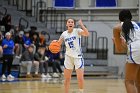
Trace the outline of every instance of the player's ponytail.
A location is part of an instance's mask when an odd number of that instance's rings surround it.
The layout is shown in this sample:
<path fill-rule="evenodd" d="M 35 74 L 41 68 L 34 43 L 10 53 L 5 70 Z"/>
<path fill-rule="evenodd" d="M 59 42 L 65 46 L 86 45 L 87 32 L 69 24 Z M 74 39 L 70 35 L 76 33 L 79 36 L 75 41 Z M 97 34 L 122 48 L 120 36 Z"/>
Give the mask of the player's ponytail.
<path fill-rule="evenodd" d="M 124 35 L 125 40 L 128 42 L 130 39 L 131 41 L 130 36 L 130 32 L 132 32 L 133 34 L 134 29 L 133 25 L 131 21 L 132 17 L 131 12 L 128 10 L 123 10 L 121 11 L 120 11 L 119 15 L 119 19 L 122 23 L 123 21 L 122 30 L 122 31 Z"/>
<path fill-rule="evenodd" d="M 126 19 L 123 24 L 122 27 L 122 32 L 124 33 L 124 37 L 127 42 L 129 42 L 127 41 L 132 39 L 128 36 L 130 36 L 130 30 L 133 34 L 134 29 L 133 25 L 131 21 L 132 20 Z"/>

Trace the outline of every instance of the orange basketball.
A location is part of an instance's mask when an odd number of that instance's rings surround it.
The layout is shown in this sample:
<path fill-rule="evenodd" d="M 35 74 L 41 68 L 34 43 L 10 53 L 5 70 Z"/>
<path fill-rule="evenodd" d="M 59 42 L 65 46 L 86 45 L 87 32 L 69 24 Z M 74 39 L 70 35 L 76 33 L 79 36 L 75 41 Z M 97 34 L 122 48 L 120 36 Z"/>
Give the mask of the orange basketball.
<path fill-rule="evenodd" d="M 56 53 L 60 52 L 61 48 L 61 47 L 60 43 L 56 41 L 52 41 L 49 46 L 49 49 L 52 53 Z"/>

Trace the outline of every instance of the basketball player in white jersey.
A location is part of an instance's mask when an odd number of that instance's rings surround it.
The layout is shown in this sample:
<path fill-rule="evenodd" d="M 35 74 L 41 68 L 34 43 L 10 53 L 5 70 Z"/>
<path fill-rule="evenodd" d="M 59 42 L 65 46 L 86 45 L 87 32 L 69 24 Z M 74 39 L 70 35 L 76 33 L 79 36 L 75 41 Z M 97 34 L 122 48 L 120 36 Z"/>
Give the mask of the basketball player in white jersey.
<path fill-rule="evenodd" d="M 122 10 L 121 12 L 120 10 L 119 17 L 120 22 L 121 20 L 120 27 L 115 27 L 114 30 L 116 31 L 120 29 L 121 26 L 121 37 L 120 37 L 122 41 L 122 44 L 127 46 L 127 58 L 126 62 L 127 61 L 125 69 L 125 84 L 127 92 L 128 93 L 140 93 L 140 27 L 133 21 L 131 21 L 132 17 L 131 12 L 128 10 Z M 119 46 L 120 45 L 115 42 L 115 37 L 114 40 L 115 46 Z"/>
<path fill-rule="evenodd" d="M 64 76 L 65 80 L 64 84 L 65 88 L 65 93 L 69 93 L 70 84 L 71 76 L 74 66 L 76 71 L 78 81 L 78 85 L 80 93 L 83 93 L 84 83 L 84 61 L 82 56 L 81 45 L 81 36 L 88 36 L 89 34 L 88 30 L 87 29 L 84 25 L 81 19 L 79 21 L 79 26 L 80 24 L 81 28 L 74 28 L 75 24 L 74 19 L 69 18 L 66 22 L 67 30 L 62 33 L 58 41 L 61 45 L 63 41 L 65 42 L 66 50 L 65 54 L 64 69 L 65 67 L 64 72 Z"/>

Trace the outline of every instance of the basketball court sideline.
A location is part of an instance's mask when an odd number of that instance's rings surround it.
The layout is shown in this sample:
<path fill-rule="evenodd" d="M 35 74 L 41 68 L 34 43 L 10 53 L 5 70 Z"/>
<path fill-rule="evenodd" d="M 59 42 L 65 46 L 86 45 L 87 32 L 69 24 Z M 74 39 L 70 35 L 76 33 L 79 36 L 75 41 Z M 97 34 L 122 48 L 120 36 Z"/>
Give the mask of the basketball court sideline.
<path fill-rule="evenodd" d="M 0 93 L 64 93 L 64 86 L 63 84 L 64 80 L 60 78 L 51 78 L 35 79 L 27 79 L 23 78 L 25 79 L 18 79 L 7 81 L 9 80 L 2 81 L 1 79 L 0 86 Z M 101 79 L 97 78 L 91 77 L 89 78 L 85 78 L 85 93 L 126 93 L 125 87 L 124 84 L 124 80 L 122 79 L 117 79 L 99 78 Z M 71 82 L 70 93 L 78 93 L 78 89 L 77 82 L 76 78 L 72 78 Z"/>

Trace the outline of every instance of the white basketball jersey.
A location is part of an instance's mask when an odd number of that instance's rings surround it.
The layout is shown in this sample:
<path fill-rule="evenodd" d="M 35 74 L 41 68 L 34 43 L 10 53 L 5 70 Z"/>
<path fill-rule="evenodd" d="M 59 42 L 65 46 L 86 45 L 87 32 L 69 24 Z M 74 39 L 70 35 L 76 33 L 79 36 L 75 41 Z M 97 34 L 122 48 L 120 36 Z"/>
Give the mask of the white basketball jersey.
<path fill-rule="evenodd" d="M 78 35 L 78 32 L 83 31 L 82 29 L 78 28 L 74 28 L 72 32 L 70 33 L 67 32 L 69 31 L 65 31 L 61 34 L 60 38 L 64 38 L 63 39 L 65 43 L 66 49 L 66 55 L 76 58 L 82 58 L 82 54 L 81 43 L 81 35 Z"/>
<path fill-rule="evenodd" d="M 129 44 L 136 41 L 140 41 L 140 28 L 133 20 L 132 22 L 134 29 L 133 33 L 131 32 L 129 36 L 130 38 L 129 42 L 128 40 L 128 44 Z M 123 23 L 124 22 L 120 23 L 123 24 Z"/>
<path fill-rule="evenodd" d="M 131 63 L 133 63 L 140 64 L 140 28 L 133 20 L 132 22 L 134 29 L 133 33 L 131 32 L 129 36 L 130 38 L 130 39 L 127 44 L 128 49 L 127 56 L 127 61 Z"/>

